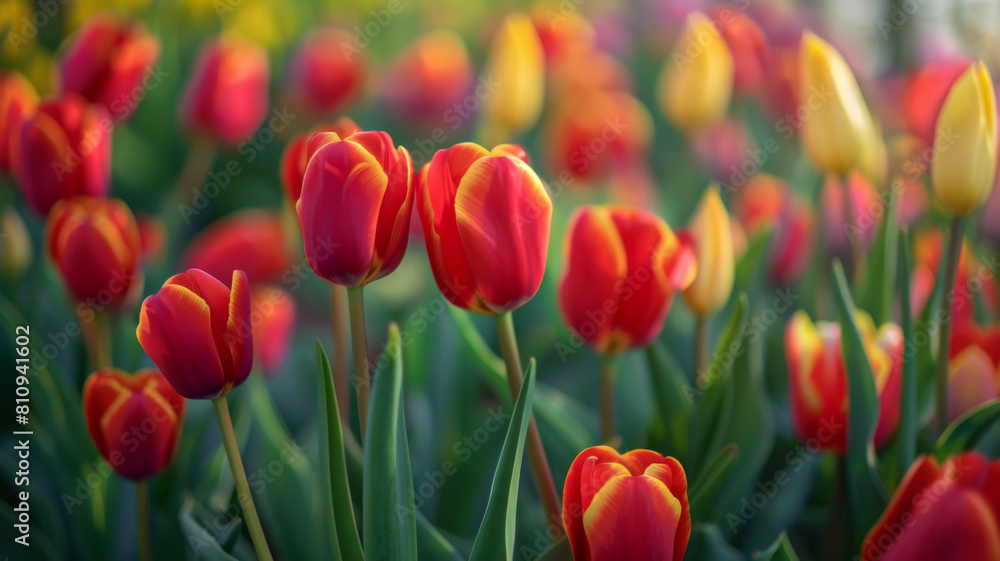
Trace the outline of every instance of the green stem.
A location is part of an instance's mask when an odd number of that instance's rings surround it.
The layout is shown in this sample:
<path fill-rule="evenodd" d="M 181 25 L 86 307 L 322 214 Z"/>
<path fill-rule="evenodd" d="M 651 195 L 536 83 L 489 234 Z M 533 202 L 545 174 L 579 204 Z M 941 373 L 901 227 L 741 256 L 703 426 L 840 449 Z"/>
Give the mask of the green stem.
<path fill-rule="evenodd" d="M 552 538 L 557 539 L 563 532 L 560 503 L 554 482 L 533 413 L 529 420 L 526 444 L 533 477 L 549 524 L 557 529 L 558 535 Z M 523 381 L 523 375 L 511 313 L 504 313 L 495 316 L 495 320 L 502 354 L 506 365 L 508 383 L 512 396 L 515 400 L 520 392 Z"/>
<path fill-rule="evenodd" d="M 695 345 L 695 381 L 699 388 L 706 387 L 704 384 L 709 381 L 705 379 L 708 375 L 709 353 L 709 320 L 708 316 L 699 316 L 696 320 Z"/>
<path fill-rule="evenodd" d="M 336 393 L 339 411 L 342 421 L 347 422 L 350 414 L 349 387 L 348 373 L 349 367 L 348 354 L 349 350 L 347 319 L 348 314 L 347 289 L 341 286 L 330 283 L 331 315 L 331 326 L 333 341 L 334 360 L 332 372 L 334 386 Z"/>
<path fill-rule="evenodd" d="M 226 398 L 223 396 L 212 400 L 220 430 L 224 447 L 233 477 L 238 497 L 245 521 L 259 561 L 273 561 L 255 506 L 242 461 L 235 435 Z"/>
<path fill-rule="evenodd" d="M 939 331 L 938 358 L 936 373 L 936 422 L 939 433 L 943 432 L 948 425 L 948 395 L 950 338 L 952 315 L 952 293 L 954 289 L 962 242 L 963 224 L 963 216 L 957 216 L 951 221 L 946 260 L 945 275 L 939 317 L 943 318 Z"/>
<path fill-rule="evenodd" d="M 136 484 L 137 508 L 138 537 L 139 555 L 141 561 L 153 561 L 150 529 L 149 508 L 149 490 L 147 481 L 138 481 Z"/>
<path fill-rule="evenodd" d="M 614 435 L 615 417 L 615 410 L 614 406 L 615 394 L 615 371 L 612 357 L 608 356 L 601 356 L 600 380 L 601 394 L 601 429 L 602 427 L 601 438 L 602 442 L 606 443 L 610 442 Z"/>
<path fill-rule="evenodd" d="M 347 288 L 350 321 L 351 337 L 353 346 L 355 381 L 360 421 L 360 433 L 362 446 L 364 442 L 371 380 L 370 374 L 365 316 L 363 296 L 363 286 Z"/>

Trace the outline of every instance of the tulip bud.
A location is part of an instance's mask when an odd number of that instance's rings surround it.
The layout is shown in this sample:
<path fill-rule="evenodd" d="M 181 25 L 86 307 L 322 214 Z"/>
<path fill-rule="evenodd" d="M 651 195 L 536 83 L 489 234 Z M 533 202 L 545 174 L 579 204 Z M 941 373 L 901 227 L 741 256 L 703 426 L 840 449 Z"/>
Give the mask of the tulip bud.
<path fill-rule="evenodd" d="M 241 271 L 233 272 L 231 289 L 204 271 L 191 269 L 167 279 L 160 291 L 146 298 L 142 305 L 136 335 L 141 346 L 177 393 L 189 399 L 213 399 L 224 396 L 233 388 L 243 383 L 249 375 L 253 361 L 253 341 L 249 284 L 246 274 Z"/>
<path fill-rule="evenodd" d="M 800 131 L 802 143 L 807 155 L 815 167 L 823 172 L 843 176 L 861 164 L 865 146 L 872 146 L 873 123 L 860 89 L 854 76 L 843 57 L 830 45 L 808 30 L 803 34 L 800 47 L 800 71 L 799 94 L 800 102 L 815 98 L 818 107 L 810 112 L 808 119 L 802 120 Z"/>
<path fill-rule="evenodd" d="M 711 13 L 712 21 L 717 23 L 719 32 L 725 41 L 732 56 L 734 73 L 733 88 L 736 92 L 752 95 L 760 91 L 765 81 L 766 75 L 765 66 L 768 49 L 767 38 L 759 26 L 746 14 L 733 6 L 724 4 L 716 4 Z"/>
<path fill-rule="evenodd" d="M 697 263 L 698 274 L 688 288 L 684 289 L 683 296 L 689 308 L 699 317 L 704 317 L 723 307 L 731 296 L 734 280 L 734 261 L 733 240 L 730 218 L 720 195 L 718 186 L 713 185 L 704 193 L 687 232 L 693 239 Z"/>
<path fill-rule="evenodd" d="M 85 384 L 83 394 L 83 409 L 87 430 L 97 450 L 115 472 L 129 480 L 140 481 L 153 476 L 169 467 L 177 452 L 186 406 L 185 400 L 175 392 L 160 373 L 151 369 L 140 370 L 134 377 L 115 368 L 105 368 L 90 375 Z"/>
<path fill-rule="evenodd" d="M 457 106 L 462 106 L 473 82 L 474 72 L 467 50 L 460 37 L 449 31 L 436 31 L 421 37 L 406 51 L 394 61 L 390 69 L 385 89 L 385 96 L 389 108 L 396 117 L 410 124 L 429 129 L 439 126 L 448 126 L 452 130 L 456 130 L 468 124 L 463 112 L 453 110 Z"/>
<path fill-rule="evenodd" d="M 648 212 L 628 207 L 588 206 L 576 211 L 566 234 L 567 261 L 564 275 L 559 286 L 559 305 L 564 318 L 571 329 L 599 353 L 607 355 L 647 345 L 659 335 L 676 290 L 683 290 L 695 279 L 696 267 L 693 249 L 680 241 L 662 219 Z M 622 294 L 621 286 L 630 287 L 627 298 Z"/>
<path fill-rule="evenodd" d="M 102 106 L 89 106 L 84 99 L 68 92 L 59 98 L 44 102 L 39 106 L 37 112 L 22 125 L 18 142 L 12 145 L 11 159 L 15 175 L 28 206 L 44 217 L 58 200 L 79 195 L 104 196 L 109 189 L 110 177 L 111 131 L 105 124 L 111 122 Z"/>
<path fill-rule="evenodd" d="M 252 316 L 254 339 L 256 343 L 257 357 L 261 365 L 263 374 L 269 377 L 278 373 L 286 358 L 293 334 L 296 314 L 296 306 L 291 294 L 278 287 L 262 286 L 253 289 L 251 293 Z"/>
<path fill-rule="evenodd" d="M 20 278 L 28 269 L 32 261 L 33 256 L 31 238 L 23 221 L 15 209 L 11 206 L 5 206 L 0 217 L 0 269 L 6 278 Z"/>
<path fill-rule="evenodd" d="M 382 278 L 396 269 L 405 253 L 411 216 L 414 189 L 413 168 L 409 152 L 403 147 L 394 148 L 390 135 L 384 132 L 358 132 L 342 140 L 336 133 L 320 133 L 311 138 L 307 151 L 311 153 L 302 184 L 301 195 L 296 205 L 301 226 L 306 257 L 310 265 L 319 276 L 333 283 L 348 287 L 360 286 Z"/>
<path fill-rule="evenodd" d="M 279 213 L 257 209 L 249 209 L 223 217 L 198 234 L 189 244 L 181 259 L 182 269 L 200 269 L 222 282 L 228 281 L 236 270 L 243 270 L 251 284 L 277 282 L 292 267 L 295 256 Z"/>
<path fill-rule="evenodd" d="M 363 86 L 365 67 L 364 60 L 358 52 L 344 49 L 343 45 L 354 45 L 352 35 L 338 28 L 326 27 L 312 30 L 292 57 L 287 81 L 284 87 L 295 106 L 308 113 L 317 114 L 331 114 L 343 110 L 353 99 Z"/>
<path fill-rule="evenodd" d="M 847 374 L 841 344 L 841 329 L 837 323 L 825 322 L 813 323 L 806 312 L 800 310 L 793 315 L 785 329 L 785 341 L 789 378 L 789 394 L 793 423 L 797 435 L 802 442 L 812 443 L 824 450 L 832 450 L 844 455 L 847 445 L 848 387 Z M 894 323 L 883 324 L 877 331 L 871 318 L 863 312 L 857 312 L 856 322 L 861 332 L 880 403 L 880 415 L 874 438 L 875 447 L 881 447 L 894 432 L 899 420 L 900 404 L 902 351 L 903 342 L 901 329 Z"/>
<path fill-rule="evenodd" d="M 61 59 L 59 74 L 63 90 L 77 93 L 91 102 L 103 105 L 116 121 L 126 121 L 145 94 L 143 80 L 159 59 L 160 51 L 159 41 L 148 33 L 143 23 L 120 20 L 114 16 L 103 14 L 88 20 L 77 33 Z"/>
<path fill-rule="evenodd" d="M 664 457 L 652 450 L 633 450 L 621 456 L 609 446 L 595 446 L 582 451 L 573 462 L 567 475 L 563 495 L 563 521 L 575 561 L 651 560 L 682 561 L 691 533 L 691 517 L 688 504 L 686 475 L 680 463 L 672 457 Z"/>
<path fill-rule="evenodd" d="M 1000 561 L 1000 523 L 996 513 L 1000 511 L 1000 496 L 996 491 L 1000 486 L 1000 460 L 992 462 L 978 452 L 967 452 L 950 458 L 941 465 L 932 457 L 922 455 L 910 468 L 881 517 L 869 532 L 862 545 L 860 561 L 934 561 L 943 559 L 989 561 Z"/>
<path fill-rule="evenodd" d="M 512 13 L 503 21 L 494 38 L 487 66 L 483 75 L 496 84 L 494 92 L 483 99 L 483 115 L 491 134 L 502 136 L 519 134 L 532 126 L 538 119 L 542 109 L 544 94 L 544 54 L 541 43 L 529 17 L 522 13 Z"/>
<path fill-rule="evenodd" d="M 353 134 L 362 130 L 355 122 L 348 117 L 341 117 L 336 122 L 319 124 L 308 132 L 294 136 L 286 147 L 281 159 L 281 179 L 288 201 L 294 204 L 299 199 L 308 160 L 311 155 L 308 151 L 309 140 L 313 135 L 323 132 L 331 132 L 342 138 L 346 138 Z"/>
<path fill-rule="evenodd" d="M 256 45 L 234 35 L 225 35 L 205 44 L 200 51 L 184 90 L 180 108 L 180 118 L 185 128 L 196 135 L 210 138 L 227 145 L 235 146 L 251 135 L 262 123 L 268 111 L 268 95 L 269 65 L 266 53 Z"/>
<path fill-rule="evenodd" d="M 22 124 L 27 119 L 33 114 L 38 104 L 38 97 L 32 85 L 21 74 L 0 72 L 0 172 L 6 172 L 11 171 L 13 164 L 12 154 L 13 144 L 18 141 Z"/>
<path fill-rule="evenodd" d="M 949 347 L 949 423 L 953 422 L 964 414 L 988 401 L 996 399 L 1000 396 L 1000 375 L 997 370 L 1000 365 L 1000 326 L 980 327 L 973 319 L 969 318 L 954 326 Z"/>
<path fill-rule="evenodd" d="M 463 143 L 437 152 L 420 173 L 418 207 L 432 270 L 441 293 L 455 306 L 485 314 L 500 314 L 516 309 L 536 294 L 544 275 L 551 224 L 552 203 L 540 179 L 526 162 L 526 152 L 517 145 L 500 145 L 489 151 L 475 143 Z"/>
<path fill-rule="evenodd" d="M 994 183 L 997 165 L 997 127 L 996 100 L 991 78 L 984 64 L 980 62 L 971 66 L 956 80 L 944 101 L 936 123 L 934 147 L 939 147 L 932 163 L 931 175 L 934 189 L 944 206 L 955 215 L 964 215 L 981 207 L 989 196 Z"/>
<path fill-rule="evenodd" d="M 662 110 L 674 126 L 688 133 L 707 128 L 721 120 L 727 111 L 732 93 L 734 78 L 734 67 L 733 58 L 728 46 L 713 23 L 703 14 L 697 12 L 690 14 L 659 79 L 658 94 Z"/>
<path fill-rule="evenodd" d="M 46 246 L 48 255 L 60 273 L 69 292 L 78 302 L 86 302 L 99 309 L 117 310 L 134 302 L 142 288 L 140 265 L 141 259 L 141 244 L 137 222 L 129 209 L 121 200 L 87 197 L 78 197 L 57 202 L 48 216 L 46 231 Z"/>
<path fill-rule="evenodd" d="M 735 211 L 749 236 L 753 236 L 767 228 L 771 228 L 768 267 L 768 276 L 772 283 L 785 286 L 795 283 L 800 279 L 809 262 L 810 256 L 813 218 L 810 206 L 793 192 L 786 182 L 776 177 L 765 174 L 756 174 L 738 192 Z"/>

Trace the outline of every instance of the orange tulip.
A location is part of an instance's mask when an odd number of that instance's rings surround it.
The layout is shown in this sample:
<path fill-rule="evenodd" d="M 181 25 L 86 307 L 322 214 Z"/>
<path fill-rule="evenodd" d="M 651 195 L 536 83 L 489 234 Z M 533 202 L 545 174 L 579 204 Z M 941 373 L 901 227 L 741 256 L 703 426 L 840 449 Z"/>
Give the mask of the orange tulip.
<path fill-rule="evenodd" d="M 15 73 L 0 72 L 0 172 L 6 172 L 11 171 L 13 163 L 12 158 L 13 143 L 17 142 L 23 122 L 31 116 L 38 104 L 38 97 L 33 87 L 21 74 Z"/>
<path fill-rule="evenodd" d="M 695 278 L 696 266 L 693 248 L 682 243 L 662 219 L 648 212 L 633 208 L 608 206 L 587 206 L 577 211 L 571 220 L 566 239 L 567 264 L 559 288 L 559 304 L 564 318 L 570 328 L 600 353 L 608 355 L 649 344 L 658 336 L 677 290 L 684 290 Z"/>
<path fill-rule="evenodd" d="M 228 282 L 236 270 L 244 271 L 249 281 L 254 284 L 280 281 L 283 275 L 291 269 L 295 259 L 291 244 L 278 213 L 257 209 L 248 209 L 223 217 L 198 234 L 189 244 L 181 259 L 183 269 L 201 269 L 222 282 Z"/>
<path fill-rule="evenodd" d="M 684 558 L 691 531 L 691 517 L 688 504 L 686 475 L 680 463 L 675 459 L 650 450 L 633 450 L 621 456 L 608 446 L 595 446 L 582 451 L 573 462 L 567 475 L 563 495 L 563 521 L 575 561 L 615 561 L 619 560 L 680 561 Z"/>
<path fill-rule="evenodd" d="M 748 236 L 754 236 L 765 228 L 771 228 L 768 264 L 768 276 L 771 282 L 777 285 L 789 285 L 799 281 L 809 262 L 812 238 L 813 213 L 810 206 L 793 192 L 788 184 L 779 178 L 765 174 L 759 174 L 752 177 L 738 192 L 735 204 L 735 211 Z"/>
<path fill-rule="evenodd" d="M 552 203 L 541 181 L 526 161 L 526 152 L 517 145 L 500 145 L 489 151 L 474 143 L 463 143 L 437 152 L 420 173 L 418 210 L 422 222 L 428 254 L 435 279 L 443 295 L 456 306 L 485 314 L 500 314 L 516 309 L 536 293 L 544 275 L 551 224 Z"/>
<path fill-rule="evenodd" d="M 343 110 L 362 89 L 365 71 L 365 61 L 356 50 L 344 49 L 344 45 L 353 45 L 354 38 L 348 32 L 332 27 L 321 27 L 310 32 L 292 57 L 289 73 L 284 87 L 293 104 L 305 112 L 315 114 L 331 114 Z"/>

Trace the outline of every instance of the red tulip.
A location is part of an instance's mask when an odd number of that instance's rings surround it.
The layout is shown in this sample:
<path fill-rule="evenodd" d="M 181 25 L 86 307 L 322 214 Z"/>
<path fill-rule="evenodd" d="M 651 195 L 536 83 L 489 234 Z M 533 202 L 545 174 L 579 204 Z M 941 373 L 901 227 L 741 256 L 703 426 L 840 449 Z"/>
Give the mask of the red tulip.
<path fill-rule="evenodd" d="M 343 110 L 362 88 L 365 70 L 363 59 L 356 49 L 344 49 L 345 45 L 353 46 L 354 37 L 345 31 L 330 26 L 312 30 L 293 55 L 290 65 L 290 70 L 285 88 L 294 104 L 306 112 L 314 114 L 330 114 Z"/>
<path fill-rule="evenodd" d="M 810 206 L 793 192 L 788 184 L 779 178 L 765 174 L 756 174 L 737 193 L 735 210 L 748 236 L 754 236 L 765 228 L 771 228 L 768 267 L 768 275 L 771 282 L 777 285 L 788 285 L 797 282 L 805 271 L 810 259 L 813 217 Z"/>
<path fill-rule="evenodd" d="M 351 135 L 362 130 L 355 122 L 348 117 L 342 117 L 335 122 L 319 124 L 308 132 L 297 135 L 288 143 L 282 156 L 281 166 L 282 182 L 289 201 L 294 204 L 299 198 L 308 160 L 311 155 L 308 150 L 309 140 L 315 133 L 330 132 L 337 134 L 341 138 L 346 138 Z"/>
<path fill-rule="evenodd" d="M 177 393 L 189 399 L 213 399 L 224 396 L 234 387 L 244 382 L 250 373 L 253 360 L 253 344 L 249 285 L 246 274 L 241 271 L 233 272 L 231 289 L 204 271 L 191 269 L 168 279 L 159 292 L 150 296 L 143 302 L 136 334 L 140 344 Z"/>
<path fill-rule="evenodd" d="M 633 450 L 621 456 L 608 446 L 595 446 L 582 451 L 573 462 L 567 475 L 563 495 L 563 520 L 575 561 L 606 561 L 629 560 L 658 561 L 682 561 L 692 530 L 687 495 L 687 483 L 684 469 L 676 459 L 648 450 Z"/>
<path fill-rule="evenodd" d="M 65 93 L 61 97 L 43 102 L 35 114 L 22 125 L 18 141 L 12 145 L 11 160 L 16 178 L 29 207 L 41 215 L 46 215 L 57 200 L 79 195 L 102 196 L 109 190 L 110 175 L 111 135 L 110 120 L 102 106 L 89 106 L 84 99 L 72 93 Z"/>
<path fill-rule="evenodd" d="M 38 104 L 38 96 L 31 84 L 21 74 L 13 72 L 0 72 L 0 172 L 6 172 L 11 171 L 13 164 L 12 154 L 13 144 L 18 141 L 22 124 L 27 119 L 33 114 Z"/>
<path fill-rule="evenodd" d="M 420 38 L 397 58 L 391 65 L 384 90 L 388 106 L 396 116 L 416 126 L 430 128 L 443 125 L 454 131 L 470 124 L 471 119 L 462 116 L 469 111 L 461 106 L 470 93 L 474 77 L 473 66 L 463 42 L 456 34 L 446 31 L 434 31 Z"/>
<path fill-rule="evenodd" d="M 252 324 L 258 357 L 265 376 L 272 376 L 279 371 L 286 358 L 293 333 L 296 313 L 295 301 L 287 291 L 277 287 L 262 286 L 254 288 L 251 292 Z"/>
<path fill-rule="evenodd" d="M 260 125 L 268 112 L 268 95 L 269 65 L 266 53 L 262 49 L 250 42 L 235 36 L 222 36 L 205 44 L 199 52 L 194 69 L 188 79 L 180 106 L 180 117 L 184 127 L 196 135 L 208 137 L 227 145 L 236 145 L 251 135 Z"/>
<path fill-rule="evenodd" d="M 59 271 L 68 290 L 76 300 L 88 303 L 98 309 L 118 309 L 134 301 L 142 287 L 140 266 L 141 258 L 141 244 L 137 222 L 129 209 L 121 200 L 86 197 L 58 200 L 48 216 L 46 231 L 46 246 L 48 254 Z"/>
<path fill-rule="evenodd" d="M 544 274 L 550 231 L 552 203 L 541 181 L 526 162 L 526 152 L 517 145 L 500 145 L 489 151 L 474 143 L 462 143 L 436 153 L 431 161 L 421 169 L 418 206 L 433 274 L 441 292 L 451 303 L 462 308 L 486 314 L 501 314 L 519 307 L 537 292 Z"/>
<path fill-rule="evenodd" d="M 360 132 L 342 139 L 335 133 L 320 133 L 311 138 L 307 151 L 311 153 L 302 184 L 302 191 L 296 207 L 301 225 L 305 252 L 309 264 L 318 275 L 333 283 L 349 287 L 364 285 L 388 275 L 398 266 L 406 250 L 413 198 L 413 167 L 409 152 L 403 147 L 395 148 L 389 135 L 384 132 Z"/>
<path fill-rule="evenodd" d="M 785 333 L 786 354 L 789 376 L 789 394 L 793 423 L 797 436 L 811 447 L 845 453 L 847 441 L 848 395 L 847 373 L 841 346 L 841 331 L 838 323 L 818 322 L 814 325 L 807 313 L 801 310 L 795 313 L 787 325 Z M 880 403 L 880 415 L 874 438 L 875 447 L 881 447 L 894 432 L 899 421 L 903 341 L 900 327 L 892 323 L 883 324 L 877 331 L 871 318 L 863 312 L 857 312 L 856 321 L 862 335 Z"/>
<path fill-rule="evenodd" d="M 970 59 L 954 59 L 929 65 L 921 69 L 912 77 L 902 100 L 902 110 L 904 118 L 910 131 L 921 139 L 925 147 L 932 147 L 934 143 L 935 129 L 937 117 L 954 82 L 974 63 Z"/>
<path fill-rule="evenodd" d="M 83 409 L 87 430 L 98 451 L 116 473 L 131 480 L 143 480 L 163 471 L 172 463 L 178 447 L 186 406 L 185 400 L 175 392 L 160 373 L 151 369 L 141 370 L 133 376 L 115 368 L 106 368 L 90 374 L 83 389 Z"/>
<path fill-rule="evenodd" d="M 918 459 L 909 470 L 882 516 L 865 538 L 859 558 L 863 561 L 918 561 L 957 560 L 1000 561 L 1000 461 L 991 461 L 977 452 L 969 452 L 950 458 L 942 465 L 930 457 L 924 456 Z"/>
<path fill-rule="evenodd" d="M 600 353 L 610 355 L 627 349 L 645 346 L 659 335 L 676 290 L 682 290 L 691 284 L 696 272 L 695 256 L 692 247 L 684 244 L 659 217 L 642 210 L 624 207 L 586 206 L 577 211 L 571 221 L 566 235 L 567 261 L 564 275 L 559 286 L 559 303 L 564 318 L 570 328 Z"/>
<path fill-rule="evenodd" d="M 159 59 L 160 51 L 159 41 L 147 32 L 143 23 L 121 20 L 107 13 L 92 18 L 80 29 L 62 57 L 59 67 L 59 74 L 63 90 L 77 93 L 91 102 L 103 105 L 117 121 L 124 121 L 131 115 L 143 94 L 143 80 Z"/>
<path fill-rule="evenodd" d="M 949 358 L 949 423 L 982 404 L 997 399 L 1000 394 L 1000 325 L 984 327 L 968 321 L 954 326 L 951 338 Z"/>
<path fill-rule="evenodd" d="M 236 270 L 243 270 L 252 284 L 277 282 L 293 265 L 295 257 L 279 213 L 257 209 L 249 209 L 234 213 L 216 221 L 194 238 L 189 244 L 181 260 L 184 269 L 201 269 L 222 282 L 228 281 Z"/>
<path fill-rule="evenodd" d="M 140 238 L 140 242 L 143 259 L 149 262 L 158 263 L 162 260 L 163 254 L 163 250 L 166 244 L 166 233 L 165 226 L 162 221 L 158 217 L 140 212 L 137 217 Z"/>
<path fill-rule="evenodd" d="M 746 94 L 754 94 L 762 88 L 767 75 L 765 68 L 768 51 L 767 39 L 758 25 L 748 16 L 735 7 L 718 4 L 709 13 L 709 17 L 715 23 L 733 56 L 734 68 L 734 91 Z"/>
<path fill-rule="evenodd" d="M 563 12 L 557 12 L 556 4 L 548 3 L 539 3 L 534 5 L 530 15 L 544 52 L 547 63 L 551 65 L 567 54 L 594 46 L 595 31 L 591 23 L 576 10 Z"/>

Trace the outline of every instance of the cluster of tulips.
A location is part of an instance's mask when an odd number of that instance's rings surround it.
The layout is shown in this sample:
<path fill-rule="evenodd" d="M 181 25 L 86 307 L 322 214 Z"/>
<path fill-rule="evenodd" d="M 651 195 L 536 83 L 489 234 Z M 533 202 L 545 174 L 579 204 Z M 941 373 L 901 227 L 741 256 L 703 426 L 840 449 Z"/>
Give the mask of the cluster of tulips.
<path fill-rule="evenodd" d="M 186 77 L 177 120 L 192 149 L 161 217 L 134 213 L 124 201 L 111 197 L 112 137 L 129 123 L 161 56 L 161 42 L 139 21 L 105 13 L 88 19 L 69 39 L 54 66 L 56 90 L 40 100 L 29 80 L 17 72 L 0 73 L 0 172 L 10 173 L 26 208 L 44 223 L 44 250 L 77 314 L 90 367 L 81 392 L 83 422 L 96 450 L 119 476 L 139 483 L 138 551 L 144 561 L 159 557 L 150 545 L 146 482 L 168 470 L 178 453 L 188 401 L 211 400 L 246 529 L 258 559 L 272 559 L 273 533 L 258 514 L 227 397 L 257 372 L 275 382 L 287 359 L 300 312 L 287 282 L 301 251 L 314 274 L 329 283 L 334 338 L 333 405 L 343 422 L 324 444 L 326 469 L 343 471 L 345 440 L 363 451 L 364 462 L 409 464 L 409 458 L 385 457 L 385 434 L 396 434 L 400 382 L 373 358 L 366 321 L 366 287 L 400 269 L 412 237 L 422 242 L 440 296 L 455 308 L 493 317 L 510 400 L 525 413 L 512 419 L 483 522 L 469 559 L 511 559 L 522 447 L 553 545 L 543 558 L 603 561 L 693 558 L 688 544 L 710 559 L 698 528 L 709 495 L 743 459 L 724 424 L 741 401 L 768 397 L 739 391 L 748 382 L 732 363 L 760 333 L 746 318 L 746 297 L 732 297 L 748 258 L 766 287 L 788 287 L 813 274 L 837 304 L 838 321 L 817 321 L 790 302 L 778 354 L 787 366 L 788 397 L 779 400 L 795 438 L 813 453 L 836 457 L 841 505 L 830 524 L 851 526 L 833 540 L 846 556 L 873 560 L 968 559 L 1000 561 L 1000 462 L 973 448 L 1000 415 L 1000 326 L 984 321 L 998 313 L 994 273 L 965 241 L 966 222 L 994 193 L 998 155 L 997 104 L 992 78 L 983 61 L 950 59 L 923 67 L 898 91 L 902 125 L 880 122 L 838 49 L 809 30 L 764 30 L 737 3 L 687 15 L 655 86 L 661 112 L 690 147 L 695 161 L 715 178 L 680 229 L 657 215 L 653 117 L 637 98 L 627 72 L 578 11 L 550 6 L 506 15 L 494 32 L 484 73 L 498 84 L 470 98 L 476 70 L 459 36 L 443 30 L 424 35 L 389 67 L 383 94 L 391 118 L 434 133 L 435 150 L 397 144 L 387 131 L 365 129 L 345 114 L 362 92 L 369 64 L 351 32 L 328 26 L 310 31 L 289 59 L 278 99 L 294 109 L 304 131 L 288 136 L 279 167 L 285 213 L 249 208 L 219 219 L 177 251 L 181 210 L 207 179 L 216 153 L 243 149 L 270 115 L 268 53 L 248 39 L 227 32 L 204 43 Z M 576 454 L 560 487 L 547 453 L 552 445 L 531 414 L 536 365 L 522 362 L 512 314 L 537 296 L 553 260 L 561 266 L 553 304 L 572 337 L 597 355 L 600 434 Z M 693 330 L 669 335 L 691 343 L 691 372 L 655 389 L 678 398 L 659 405 L 668 447 L 621 452 L 616 373 L 632 350 L 655 349 L 678 291 L 693 320 Z M 334 503 L 334 559 L 404 559 L 413 528 L 380 534 L 376 525 L 397 526 L 395 506 L 414 510 L 412 493 L 369 513 L 372 482 L 365 480 L 363 508 L 337 480 L 319 496 Z M 778 148 L 749 148 L 748 131 L 729 114 L 731 105 L 750 100 L 780 116 L 775 132 L 797 136 L 806 160 L 823 177 L 812 199 L 747 155 L 775 153 Z M 13 202 L 3 213 L 3 274 L 17 280 L 31 267 L 31 238 Z M 116 367 L 109 318 L 131 317 L 143 295 L 134 336 L 154 367 L 130 373 Z M 576 205 L 553 245 L 555 183 L 609 186 L 598 202 Z M 518 141 L 541 120 L 542 161 L 536 162 Z M 951 221 L 949 231 L 917 227 L 932 207 Z M 764 558 L 796 558 L 791 541 L 782 533 Z M 166 266 L 173 274 L 155 292 L 145 288 L 148 271 Z M 896 476 L 879 475 L 878 454 L 895 458 Z M 466 131 L 474 113 L 478 143 L 447 140 Z M 721 336 L 712 319 L 735 306 L 732 322 Z M 356 402 L 357 443 L 348 414 Z M 998 232 L 987 212 L 981 230 Z M 886 141 L 884 127 L 907 131 Z"/>

